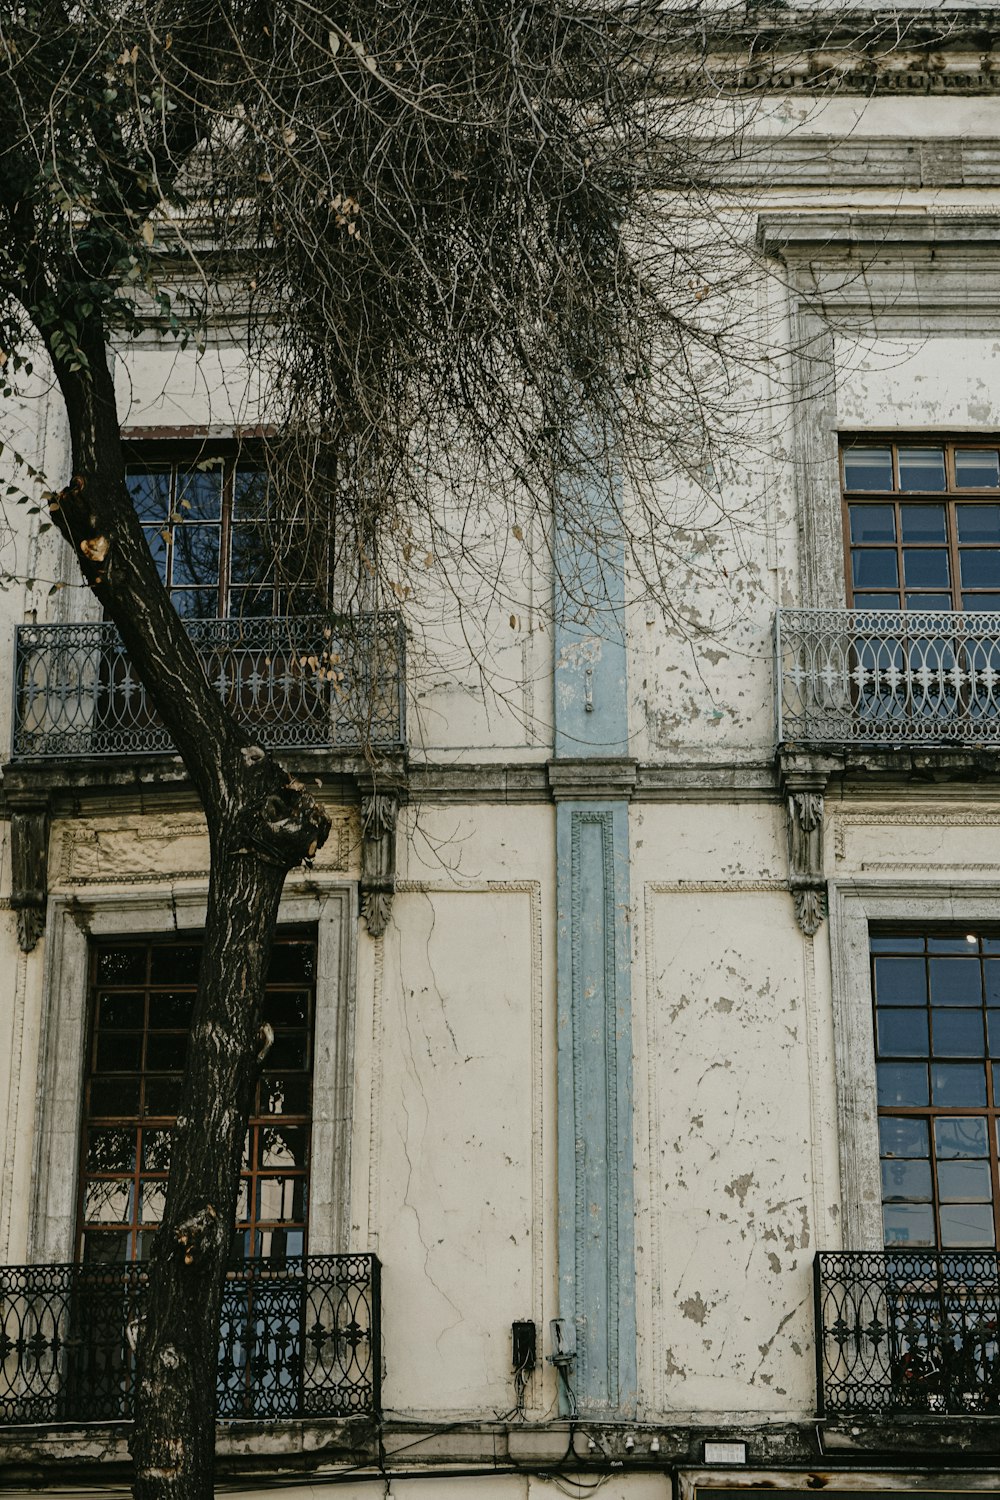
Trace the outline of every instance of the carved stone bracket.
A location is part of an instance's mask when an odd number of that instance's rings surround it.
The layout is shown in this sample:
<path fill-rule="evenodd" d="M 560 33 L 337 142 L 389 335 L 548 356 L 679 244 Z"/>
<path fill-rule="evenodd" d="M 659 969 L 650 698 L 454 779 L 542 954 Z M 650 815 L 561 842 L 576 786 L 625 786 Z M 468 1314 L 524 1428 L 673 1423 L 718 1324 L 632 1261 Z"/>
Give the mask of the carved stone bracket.
<path fill-rule="evenodd" d="M 396 836 L 398 816 L 402 800 L 400 788 L 380 785 L 377 791 L 374 787 L 362 793 L 361 912 L 371 937 L 381 936 L 390 918 L 396 878 Z"/>
<path fill-rule="evenodd" d="M 788 822 L 789 882 L 794 901 L 797 921 L 804 934 L 814 936 L 826 914 L 827 895 L 824 871 L 823 832 L 824 828 L 824 781 L 805 784 L 786 783 Z"/>
<path fill-rule="evenodd" d="M 47 803 L 14 806 L 11 815 L 11 859 L 12 873 L 11 908 L 17 912 L 19 945 L 23 952 L 32 952 L 44 931 L 48 888 L 48 855 L 49 811 Z"/>

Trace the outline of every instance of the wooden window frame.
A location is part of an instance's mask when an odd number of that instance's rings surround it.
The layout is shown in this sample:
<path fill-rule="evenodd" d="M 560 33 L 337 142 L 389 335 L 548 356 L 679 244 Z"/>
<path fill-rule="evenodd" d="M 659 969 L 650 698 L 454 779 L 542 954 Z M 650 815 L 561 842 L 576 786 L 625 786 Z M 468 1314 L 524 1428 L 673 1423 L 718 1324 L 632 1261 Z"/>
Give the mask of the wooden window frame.
<path fill-rule="evenodd" d="M 949 604 L 940 606 L 956 612 L 963 611 L 962 595 L 1000 594 L 1000 584 L 995 588 L 962 588 L 959 554 L 968 550 L 1000 551 L 1000 543 L 959 544 L 956 511 L 959 504 L 993 502 L 1000 505 L 1000 487 L 958 487 L 956 480 L 955 450 L 998 452 L 1000 439 L 893 434 L 874 433 L 841 438 L 838 459 L 842 500 L 841 509 L 847 607 L 884 608 L 888 610 L 907 610 L 906 593 L 949 593 Z M 900 506 L 942 504 L 946 520 L 946 548 L 949 558 L 949 586 L 945 587 L 907 587 L 905 581 Z M 897 585 L 894 590 L 875 587 L 856 589 L 853 580 L 851 527 L 850 506 L 862 504 L 891 505 L 895 513 L 895 543 L 864 543 L 870 550 L 895 552 L 897 560 Z M 937 491 L 901 490 L 899 478 L 899 450 L 909 448 L 941 449 L 944 453 L 945 489 Z M 848 490 L 845 457 L 852 449 L 889 448 L 893 475 L 893 490 Z M 855 606 L 856 593 L 882 594 L 885 604 Z M 940 550 L 943 544 L 906 542 L 907 550 Z"/>
<path fill-rule="evenodd" d="M 964 1249 L 1000 1249 L 1000 1080 L 995 1088 L 994 1065 L 1000 1069 L 1000 1054 L 991 1055 L 987 1021 L 991 1012 L 1000 1017 L 1000 1007 L 987 1006 L 983 966 L 986 959 L 1000 963 L 1000 941 L 996 953 L 984 952 L 983 940 L 1000 940 L 1000 930 L 977 924 L 975 947 L 967 938 L 968 928 L 933 924 L 916 926 L 897 925 L 873 927 L 869 934 L 869 962 L 874 1050 L 877 1077 L 879 1063 L 922 1063 L 928 1068 L 928 1104 L 908 1106 L 876 1103 L 876 1120 L 900 1118 L 926 1121 L 928 1130 L 928 1161 L 931 1178 L 931 1206 L 936 1244 L 927 1248 L 886 1242 L 886 1250 L 927 1249 L 944 1253 L 960 1253 Z M 942 1243 L 941 1210 L 934 1125 L 939 1119 L 986 1118 L 994 1245 L 955 1246 Z M 923 940 L 922 952 L 900 952 L 898 956 L 923 959 L 927 1001 L 913 1006 L 882 1005 L 882 1014 L 911 1008 L 924 1009 L 928 1017 L 928 1044 L 925 1056 L 888 1052 L 884 1057 L 880 1048 L 878 1020 L 880 1012 L 875 969 L 877 959 L 894 955 L 874 948 L 874 941 L 908 941 Z M 935 1055 L 928 965 L 932 959 L 949 959 L 978 957 L 981 979 L 978 1011 L 983 1020 L 983 1055 Z M 930 1071 L 936 1061 L 959 1065 L 979 1064 L 983 1068 L 987 1095 L 983 1104 L 939 1106 L 933 1103 Z M 934 939 L 963 940 L 968 944 L 966 952 L 931 953 L 927 942 Z M 969 1007 L 938 1007 L 938 1009 L 976 1009 Z M 883 1156 L 879 1146 L 879 1161 L 892 1160 Z M 901 1160 L 920 1160 L 924 1158 L 897 1158 Z M 881 1195 L 882 1209 L 888 1201 Z"/>
<path fill-rule="evenodd" d="M 75 1244 L 77 1257 L 84 1260 L 85 1236 L 128 1237 L 128 1261 L 146 1258 L 140 1251 L 140 1235 L 155 1232 L 155 1221 L 142 1221 L 140 1208 L 143 1185 L 166 1184 L 167 1169 L 144 1168 L 142 1152 L 146 1133 L 168 1131 L 177 1112 L 144 1110 L 146 1087 L 160 1071 L 145 1067 L 150 1036 L 184 1036 L 185 1027 L 153 1027 L 150 1015 L 157 996 L 169 994 L 193 999 L 197 977 L 157 978 L 152 971 L 154 950 L 188 950 L 200 947 L 201 933 L 192 932 L 109 938 L 90 944 L 87 1043 L 82 1099 Z M 268 996 L 307 994 L 307 1019 L 302 1027 L 276 1028 L 274 1056 L 287 1035 L 301 1034 L 305 1050 L 305 1068 L 287 1070 L 307 1079 L 305 1109 L 276 1113 L 264 1106 L 269 1074 L 266 1067 L 258 1085 L 248 1131 L 248 1149 L 241 1174 L 241 1202 L 245 1193 L 249 1212 L 238 1218 L 234 1232 L 233 1259 L 259 1258 L 261 1236 L 269 1237 L 272 1256 L 274 1233 L 300 1236 L 292 1252 L 283 1246 L 279 1256 L 307 1254 L 317 974 L 317 934 L 313 928 L 282 928 L 275 939 L 275 951 L 295 945 L 311 948 L 312 980 L 272 979 L 268 986 Z M 103 1037 L 98 1016 L 99 996 L 117 993 L 142 998 L 143 1020 L 141 1028 L 120 1028 L 118 1034 L 139 1039 L 141 1061 L 138 1070 L 120 1070 L 107 1076 L 136 1082 L 138 1104 L 135 1111 L 95 1115 L 91 1107 L 92 1086 L 97 1072 L 97 1053 Z M 132 1168 L 115 1171 L 88 1169 L 88 1144 L 91 1131 L 128 1130 L 133 1136 Z M 98 1181 L 129 1183 L 129 1219 L 103 1223 L 86 1220 L 87 1185 Z M 301 1183 L 301 1215 L 288 1219 L 269 1219 L 258 1212 L 258 1190 L 262 1184 L 278 1180 Z M 304 1149 L 301 1163 L 295 1167 L 280 1166 L 260 1160 L 267 1148 L 265 1133 L 278 1120 L 301 1133 Z M 97 981 L 102 953 L 144 953 L 144 980 L 129 979 L 120 984 Z M 177 1079 L 177 1069 L 166 1069 L 166 1076 Z"/>

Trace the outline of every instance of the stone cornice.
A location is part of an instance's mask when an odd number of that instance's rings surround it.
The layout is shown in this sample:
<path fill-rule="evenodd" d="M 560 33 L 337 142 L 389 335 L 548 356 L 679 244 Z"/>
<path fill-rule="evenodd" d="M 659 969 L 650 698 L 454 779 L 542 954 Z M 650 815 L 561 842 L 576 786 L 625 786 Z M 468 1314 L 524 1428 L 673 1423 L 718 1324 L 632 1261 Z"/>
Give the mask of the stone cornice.
<path fill-rule="evenodd" d="M 749 10 L 743 24 L 706 34 L 707 59 L 716 80 L 738 93 L 813 92 L 846 94 L 963 96 L 1000 93 L 1000 12 L 994 9 L 956 10 L 858 8 L 835 11 Z"/>

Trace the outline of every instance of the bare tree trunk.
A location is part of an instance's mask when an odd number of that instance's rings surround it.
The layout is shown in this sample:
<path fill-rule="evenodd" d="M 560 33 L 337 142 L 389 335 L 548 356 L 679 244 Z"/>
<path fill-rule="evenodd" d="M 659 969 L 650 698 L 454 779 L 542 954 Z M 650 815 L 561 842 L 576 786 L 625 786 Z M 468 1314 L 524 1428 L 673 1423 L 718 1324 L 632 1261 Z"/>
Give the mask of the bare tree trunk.
<path fill-rule="evenodd" d="M 286 872 L 314 853 L 330 829 L 322 810 L 231 717 L 203 674 L 198 658 L 161 582 L 128 494 L 116 406 L 102 327 L 96 323 L 81 336 L 90 369 L 73 372 L 52 353 L 68 412 L 73 452 L 73 478 L 51 503 L 52 517 L 73 546 L 84 576 L 113 619 L 201 798 L 209 830 L 211 865 L 206 932 L 181 1107 L 173 1144 L 164 1218 L 155 1238 L 145 1319 L 139 1338 L 135 1422 L 132 1440 L 136 1500 L 205 1500 L 213 1494 L 217 1360 L 220 1306 L 238 1191 L 242 1148 L 257 1074 L 268 1043 L 260 1022 L 267 967 Z"/>

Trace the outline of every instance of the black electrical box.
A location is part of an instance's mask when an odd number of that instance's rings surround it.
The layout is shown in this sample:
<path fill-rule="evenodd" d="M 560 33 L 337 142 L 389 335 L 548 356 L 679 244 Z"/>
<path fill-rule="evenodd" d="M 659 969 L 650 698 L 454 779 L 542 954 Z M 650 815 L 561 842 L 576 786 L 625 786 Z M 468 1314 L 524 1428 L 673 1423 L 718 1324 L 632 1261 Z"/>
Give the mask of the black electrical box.
<path fill-rule="evenodd" d="M 535 1368 L 536 1360 L 536 1324 L 532 1321 L 514 1321 L 512 1325 L 512 1365 L 515 1370 L 528 1372 Z"/>

